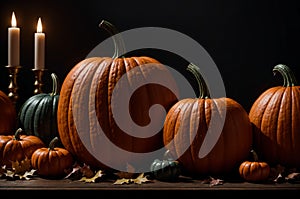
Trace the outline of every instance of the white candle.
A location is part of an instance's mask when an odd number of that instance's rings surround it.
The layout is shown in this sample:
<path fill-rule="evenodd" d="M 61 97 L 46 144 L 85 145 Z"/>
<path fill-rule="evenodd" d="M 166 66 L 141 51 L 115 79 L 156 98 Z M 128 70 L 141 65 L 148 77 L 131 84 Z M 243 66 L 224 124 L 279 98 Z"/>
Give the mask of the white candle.
<path fill-rule="evenodd" d="M 16 18 L 14 12 L 12 14 L 11 25 L 12 26 L 8 28 L 8 66 L 19 66 L 20 54 L 20 30 L 17 26 L 17 23 Z"/>
<path fill-rule="evenodd" d="M 41 18 L 38 19 L 37 27 L 37 31 L 34 36 L 34 40 L 35 44 L 34 53 L 35 58 L 34 61 L 34 68 L 37 69 L 44 69 L 45 63 L 45 35 L 42 31 L 42 25 Z"/>

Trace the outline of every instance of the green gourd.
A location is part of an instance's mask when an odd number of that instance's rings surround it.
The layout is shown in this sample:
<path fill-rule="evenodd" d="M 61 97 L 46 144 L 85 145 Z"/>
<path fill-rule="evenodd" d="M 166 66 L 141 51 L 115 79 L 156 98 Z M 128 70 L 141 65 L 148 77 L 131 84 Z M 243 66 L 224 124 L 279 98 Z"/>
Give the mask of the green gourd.
<path fill-rule="evenodd" d="M 53 84 L 52 93 L 42 93 L 36 94 L 27 99 L 21 107 L 19 113 L 19 122 L 23 130 L 29 135 L 34 135 L 39 137 L 47 146 L 54 137 L 58 136 L 57 117 L 57 110 L 59 98 L 58 85 L 58 78 L 56 74 L 52 73 L 51 75 Z"/>
<path fill-rule="evenodd" d="M 152 163 L 150 167 L 150 171 L 154 178 L 160 181 L 173 181 L 177 180 L 181 173 L 181 166 L 179 162 L 178 161 L 171 158 L 166 158 L 166 154 L 164 158 L 165 159 L 159 160 L 160 159 L 155 159 Z"/>

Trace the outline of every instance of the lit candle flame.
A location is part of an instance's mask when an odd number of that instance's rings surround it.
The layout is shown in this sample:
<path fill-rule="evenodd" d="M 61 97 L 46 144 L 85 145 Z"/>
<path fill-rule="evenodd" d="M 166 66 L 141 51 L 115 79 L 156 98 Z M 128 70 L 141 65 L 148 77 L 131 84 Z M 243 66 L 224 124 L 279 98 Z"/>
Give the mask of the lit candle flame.
<path fill-rule="evenodd" d="M 14 12 L 12 14 L 11 25 L 12 27 L 16 27 L 17 25 L 16 18 Z"/>
<path fill-rule="evenodd" d="M 42 25 L 41 18 L 38 19 L 37 28 L 37 32 L 40 33 L 42 32 Z"/>

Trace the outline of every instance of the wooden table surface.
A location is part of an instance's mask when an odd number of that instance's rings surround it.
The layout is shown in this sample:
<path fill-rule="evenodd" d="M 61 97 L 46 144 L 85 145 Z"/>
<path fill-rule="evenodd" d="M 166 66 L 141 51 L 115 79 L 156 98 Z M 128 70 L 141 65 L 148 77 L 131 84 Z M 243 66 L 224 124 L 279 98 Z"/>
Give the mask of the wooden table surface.
<path fill-rule="evenodd" d="M 257 194 L 262 192 L 285 197 L 289 195 L 293 196 L 296 194 L 300 194 L 300 183 L 291 183 L 287 182 L 281 183 L 268 183 L 264 184 L 260 183 L 238 182 L 224 182 L 221 184 L 212 186 L 208 183 L 205 183 L 201 180 L 181 178 L 175 182 L 164 182 L 156 180 L 151 180 L 150 182 L 139 184 L 127 184 L 115 185 L 113 180 L 101 180 L 91 183 L 81 182 L 77 180 L 64 179 L 58 180 L 45 179 L 36 177 L 29 180 L 25 180 L 15 179 L 17 180 L 0 179 L 0 193 L 12 193 L 15 197 L 19 194 L 23 194 L 28 191 L 43 192 L 43 196 L 53 196 L 57 195 L 57 192 L 68 192 L 70 196 L 77 196 L 82 193 L 86 192 L 91 193 L 97 192 L 98 193 L 105 193 L 111 196 L 120 196 L 125 194 L 133 196 L 143 198 L 148 196 L 152 198 L 157 197 L 166 192 L 171 195 L 176 195 L 184 193 L 187 196 L 196 194 L 196 192 L 205 194 L 209 193 L 212 196 L 233 197 L 242 195 L 247 196 L 257 196 Z M 135 195 L 130 193 L 135 192 Z M 137 194 L 139 193 L 144 195 Z"/>

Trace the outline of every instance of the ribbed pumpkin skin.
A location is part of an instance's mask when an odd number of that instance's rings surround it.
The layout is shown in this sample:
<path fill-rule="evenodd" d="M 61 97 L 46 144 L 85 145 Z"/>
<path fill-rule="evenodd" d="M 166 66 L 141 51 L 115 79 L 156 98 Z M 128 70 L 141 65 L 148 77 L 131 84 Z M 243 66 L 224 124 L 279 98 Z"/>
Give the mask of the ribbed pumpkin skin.
<path fill-rule="evenodd" d="M 41 93 L 33 96 L 26 100 L 22 106 L 20 110 L 19 117 L 21 128 L 29 135 L 33 135 L 37 136 L 42 139 L 42 140 L 47 146 L 54 137 L 58 136 L 57 119 L 57 113 L 59 94 L 53 95 L 46 93 Z"/>
<path fill-rule="evenodd" d="M 217 99 L 205 98 L 184 99 L 177 102 L 168 112 L 164 125 L 163 139 L 165 144 L 173 155 L 175 157 L 179 156 L 178 160 L 182 165 L 184 172 L 190 175 L 213 175 L 226 174 L 231 171 L 240 164 L 240 162 L 247 158 L 252 142 L 252 127 L 247 113 L 241 105 L 232 99 L 228 98 L 219 98 Z M 199 158 L 199 151 L 207 134 L 208 129 L 211 118 L 218 118 L 223 115 L 224 106 L 226 106 L 226 116 L 224 125 L 220 137 L 210 152 L 204 158 Z M 186 144 L 189 144 L 189 148 L 184 152 Z M 173 140 L 175 142 L 171 145 L 166 145 Z M 180 135 L 176 139 L 175 135 Z M 214 125 L 217 125 L 218 119 Z M 199 125 L 198 129 L 195 128 Z M 190 139 L 194 137 L 194 140 Z"/>
<path fill-rule="evenodd" d="M 23 160 L 27 157 L 29 159 L 31 159 L 31 157 L 34 151 L 40 148 L 45 146 L 41 139 L 36 136 L 30 135 L 23 135 L 25 134 L 20 135 L 20 129 L 18 129 L 16 133 L 13 135 L 1 135 L 0 138 L 0 164 L 1 166 L 6 165 L 7 168 L 11 168 L 12 163 L 10 162 L 15 161 L 19 161 L 19 162 Z"/>
<path fill-rule="evenodd" d="M 300 160 L 299 156 L 300 148 L 300 131 L 299 133 L 300 125 L 300 86 L 288 86 L 290 87 L 277 86 L 267 90 L 259 96 L 252 106 L 249 113 L 250 120 L 254 125 L 254 147 L 259 154 L 261 159 L 272 165 L 281 164 L 287 166 L 300 168 Z"/>
<path fill-rule="evenodd" d="M 60 139 L 65 148 L 80 160 L 93 167 L 99 167 L 103 169 L 111 169 L 105 165 L 94 157 L 87 149 L 80 139 L 74 123 L 74 116 L 72 98 L 72 93 L 76 96 L 80 96 L 83 90 L 88 89 L 89 84 L 86 83 L 84 74 L 93 74 L 94 77 L 92 85 L 96 87 L 96 92 L 91 95 L 95 97 L 97 119 L 102 129 L 111 142 L 120 148 L 133 152 L 150 152 L 163 147 L 162 135 L 162 131 L 150 137 L 142 138 L 134 137 L 122 131 L 116 124 L 112 113 L 110 101 L 114 88 L 121 76 L 131 69 L 138 67 L 144 76 L 152 71 L 146 69 L 142 64 L 153 63 L 160 68 L 157 64 L 159 62 L 153 58 L 147 57 L 112 58 L 108 57 L 94 57 L 88 58 L 78 63 L 69 73 L 63 82 L 60 94 L 60 99 L 58 107 L 58 126 Z M 130 113 L 133 120 L 137 124 L 142 126 L 149 123 L 149 107 L 155 104 L 161 104 L 167 111 L 177 100 L 176 95 L 164 87 L 152 84 L 140 87 L 135 94 L 134 93 L 130 103 Z M 101 138 L 97 137 L 93 138 L 94 133 L 87 131 L 85 137 L 90 139 L 91 146 L 101 145 Z M 111 161 L 126 165 L 121 158 L 111 157 Z M 75 107 L 80 106 L 80 111 L 87 107 L 75 103 Z M 90 116 L 78 113 L 76 117 L 88 117 Z M 80 85 L 78 90 L 73 89 L 75 83 Z M 130 81 L 136 77 L 133 76 L 127 76 Z M 165 68 L 161 64 L 161 70 L 165 71 Z M 173 80 L 171 76 L 164 77 Z M 165 119 L 161 117 L 162 124 Z M 125 85 L 124 89 L 128 89 Z M 94 124 L 88 124 L 91 126 Z"/>
<path fill-rule="evenodd" d="M 242 162 L 239 168 L 239 173 L 241 177 L 247 181 L 252 182 L 259 182 L 267 180 L 270 174 L 270 166 L 267 164 L 269 163 L 258 161 L 246 161 Z"/>
<path fill-rule="evenodd" d="M 32 168 L 37 170 L 37 174 L 45 178 L 60 178 L 66 175 L 67 173 L 66 171 L 71 168 L 74 162 L 74 159 L 70 152 L 63 148 L 59 147 L 43 147 L 34 151 L 31 158 L 31 162 Z"/>
<path fill-rule="evenodd" d="M 0 135 L 11 135 L 13 134 L 15 130 L 16 124 L 17 115 L 16 110 L 12 102 L 6 94 L 2 91 L 0 91 L 0 111 L 1 109 L 0 118 Z"/>
<path fill-rule="evenodd" d="M 25 131 L 27 135 L 33 135 L 38 136 L 47 146 L 52 139 L 58 136 L 57 119 L 57 112 L 59 96 L 58 89 L 58 77 L 53 72 L 51 75 L 53 84 L 52 93 L 40 93 L 32 96 L 26 100 L 20 109 L 19 114 L 19 121 L 21 128 Z"/>

